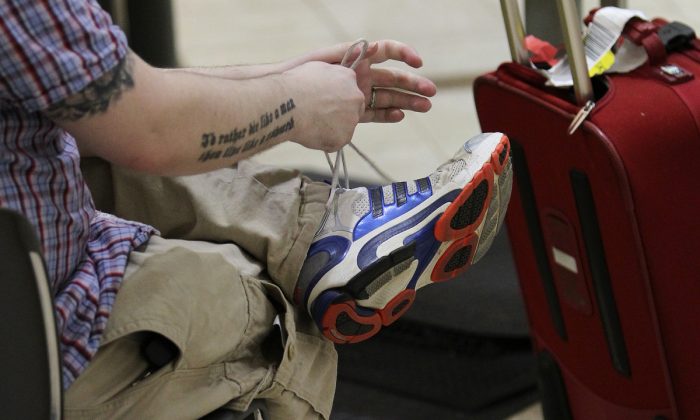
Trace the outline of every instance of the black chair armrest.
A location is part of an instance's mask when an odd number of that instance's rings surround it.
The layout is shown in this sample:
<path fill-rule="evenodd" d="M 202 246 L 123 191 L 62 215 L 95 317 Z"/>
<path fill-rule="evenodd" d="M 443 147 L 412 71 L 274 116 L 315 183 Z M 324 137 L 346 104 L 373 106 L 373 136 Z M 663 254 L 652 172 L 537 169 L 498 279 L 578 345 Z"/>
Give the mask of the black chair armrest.
<path fill-rule="evenodd" d="M 62 406 L 61 362 L 58 344 L 52 296 L 38 242 L 34 229 L 22 214 L 6 209 L 0 209 L 0 307 L 0 336 L 4 338 L 0 349 L 0 359 L 2 375 L 0 382 L 0 403 L 3 418 L 60 418 Z"/>

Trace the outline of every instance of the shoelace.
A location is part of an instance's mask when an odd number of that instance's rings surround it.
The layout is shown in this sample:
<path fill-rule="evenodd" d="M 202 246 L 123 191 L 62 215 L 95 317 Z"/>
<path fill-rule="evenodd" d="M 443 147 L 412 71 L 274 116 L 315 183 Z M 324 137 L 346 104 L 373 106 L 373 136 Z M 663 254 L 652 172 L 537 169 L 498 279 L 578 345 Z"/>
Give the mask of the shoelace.
<path fill-rule="evenodd" d="M 339 184 L 340 172 L 340 167 L 342 162 L 343 171 L 345 180 L 345 189 L 350 189 L 348 172 L 343 147 L 336 152 L 335 163 L 332 162 L 329 153 L 325 153 L 332 175 L 330 195 L 325 207 L 330 210 Z M 369 45 L 366 40 L 360 39 L 355 42 L 349 47 L 341 61 L 340 65 L 354 70 L 365 55 Z M 393 182 L 391 178 L 384 172 L 365 154 L 351 142 L 347 144 L 380 175 L 385 181 L 389 183 Z M 360 53 L 351 64 L 350 59 L 357 46 L 360 46 Z"/>

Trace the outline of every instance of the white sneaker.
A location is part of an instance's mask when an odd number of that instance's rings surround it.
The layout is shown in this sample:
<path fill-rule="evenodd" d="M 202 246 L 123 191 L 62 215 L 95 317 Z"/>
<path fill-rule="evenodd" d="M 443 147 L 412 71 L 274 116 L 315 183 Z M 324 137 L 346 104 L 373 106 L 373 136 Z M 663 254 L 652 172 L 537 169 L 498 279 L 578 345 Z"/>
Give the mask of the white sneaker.
<path fill-rule="evenodd" d="M 419 288 L 432 283 L 448 280 L 461 274 L 484 255 L 502 224 L 510 196 L 512 177 L 509 140 L 502 133 L 485 133 L 468 140 L 451 159 L 426 178 L 379 187 L 339 190 L 312 243 L 295 289 L 295 303 L 305 306 L 326 337 L 337 343 L 360 342 L 376 334 L 381 328 L 394 322 L 410 307 Z"/>

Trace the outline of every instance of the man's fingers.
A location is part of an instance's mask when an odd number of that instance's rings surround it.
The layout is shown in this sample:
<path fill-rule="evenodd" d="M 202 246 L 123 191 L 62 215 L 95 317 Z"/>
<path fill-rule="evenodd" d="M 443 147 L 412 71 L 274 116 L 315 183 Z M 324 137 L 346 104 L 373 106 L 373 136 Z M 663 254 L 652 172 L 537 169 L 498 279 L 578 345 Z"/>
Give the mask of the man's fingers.
<path fill-rule="evenodd" d="M 388 109 L 393 108 L 413 111 L 416 112 L 426 112 L 431 109 L 432 104 L 430 100 L 424 97 L 404 92 L 387 89 L 383 89 L 377 88 L 375 94 L 374 109 Z"/>
<path fill-rule="evenodd" d="M 387 109 L 370 109 L 366 110 L 365 114 L 360 122 L 392 123 L 400 122 L 404 118 L 405 114 L 401 109 L 393 108 Z"/>
<path fill-rule="evenodd" d="M 332 64 L 339 64 L 349 48 L 358 41 L 349 41 L 331 46 L 322 48 L 308 53 L 301 58 L 301 62 L 314 61 L 320 61 Z M 372 42 L 368 47 L 365 57 L 367 57 L 377 52 L 379 46 L 377 42 Z M 358 55 L 362 48 L 358 45 L 355 49 L 350 58 L 352 62 Z"/>
<path fill-rule="evenodd" d="M 414 68 L 418 68 L 422 66 L 422 59 L 415 49 L 401 42 L 392 40 L 384 40 L 371 43 L 377 45 L 377 50 L 372 54 L 367 56 L 372 64 L 382 63 L 389 60 L 394 60 L 403 62 Z"/>
<path fill-rule="evenodd" d="M 367 50 L 365 56 L 370 62 L 370 64 L 382 63 L 389 60 L 395 60 L 403 62 L 412 67 L 417 68 L 422 66 L 422 59 L 412 47 L 398 41 L 390 40 L 382 40 L 380 41 L 370 42 Z M 340 63 L 340 61 L 351 45 L 358 41 L 348 41 L 346 42 L 323 48 L 310 52 L 299 58 L 299 64 L 309 61 L 321 61 L 329 63 Z M 352 57 L 355 58 L 359 52 L 360 48 L 358 47 Z"/>
<path fill-rule="evenodd" d="M 375 68 L 371 70 L 371 79 L 374 86 L 400 89 L 415 93 L 424 96 L 431 97 L 435 95 L 437 90 L 436 85 L 429 79 L 401 69 L 381 68 Z"/>

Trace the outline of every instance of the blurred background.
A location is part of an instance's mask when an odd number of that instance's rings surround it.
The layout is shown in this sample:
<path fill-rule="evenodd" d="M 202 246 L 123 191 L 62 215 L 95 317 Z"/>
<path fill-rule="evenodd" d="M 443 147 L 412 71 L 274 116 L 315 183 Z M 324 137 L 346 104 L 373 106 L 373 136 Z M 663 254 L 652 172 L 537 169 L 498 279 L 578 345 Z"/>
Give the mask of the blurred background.
<path fill-rule="evenodd" d="M 352 141 L 381 164 L 391 176 L 397 179 L 411 179 L 428 173 L 453 154 L 463 141 L 479 131 L 472 98 L 471 85 L 474 78 L 510 58 L 498 0 L 384 0 L 380 1 L 362 0 L 349 1 L 337 0 L 172 0 L 176 52 L 179 65 L 198 66 L 272 62 L 301 54 L 312 49 L 360 38 L 371 40 L 387 38 L 399 40 L 414 46 L 424 59 L 424 67 L 418 71 L 438 84 L 438 93 L 428 114 L 408 115 L 404 122 L 394 125 L 361 125 Z M 694 0 L 628 0 L 628 7 L 640 9 L 650 16 L 663 16 L 681 19 L 692 27 L 700 28 L 700 13 Z M 304 150 L 292 143 L 275 148 L 258 158 L 263 161 L 302 169 L 325 170 L 327 165 L 323 154 Z M 528 8 L 541 12 L 531 14 L 530 20 L 549 20 L 557 27 L 552 0 L 528 1 Z M 358 178 L 375 179 L 373 171 L 352 153 L 348 153 L 350 169 Z M 581 7 L 586 11 L 599 3 L 586 0 Z"/>
<path fill-rule="evenodd" d="M 276 62 L 311 50 L 354 39 L 396 39 L 411 45 L 423 56 L 424 66 L 416 71 L 432 79 L 439 88 L 428 114 L 408 114 L 400 124 L 363 124 L 357 129 L 353 142 L 396 180 L 410 180 L 427 175 L 456 151 L 466 139 L 480 132 L 472 96 L 473 80 L 510 58 L 498 0 L 354 0 L 157 0 L 141 1 L 106 0 L 101 2 L 128 33 L 132 48 L 155 66 L 211 66 Z M 339 376 L 333 419 L 498 419 L 537 420 L 542 418 L 529 343 L 527 322 L 505 232 L 501 232 L 491 252 L 460 279 L 422 289 L 412 309 L 398 322 L 367 343 L 338 347 L 340 357 Z M 259 162 L 297 169 L 317 179 L 328 178 L 328 167 L 323 153 L 289 143 L 278 146 L 255 157 Z M 627 7 L 641 10 L 649 17 L 662 16 L 700 29 L 700 17 L 696 0 L 627 0 Z M 554 0 L 521 0 L 529 31 L 555 44 L 559 43 Z M 353 151 L 347 151 L 348 167 L 354 185 L 380 184 L 380 178 Z M 600 3 L 589 0 L 579 2 L 585 13 Z"/>

